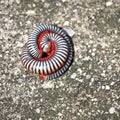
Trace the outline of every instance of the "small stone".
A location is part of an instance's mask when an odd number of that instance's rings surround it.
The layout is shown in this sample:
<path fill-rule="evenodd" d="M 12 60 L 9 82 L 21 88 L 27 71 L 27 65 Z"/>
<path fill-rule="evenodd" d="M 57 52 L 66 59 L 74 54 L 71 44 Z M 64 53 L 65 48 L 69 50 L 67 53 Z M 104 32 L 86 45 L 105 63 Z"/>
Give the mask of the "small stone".
<path fill-rule="evenodd" d="M 79 113 L 78 113 L 77 112 L 78 116 L 82 115 Z"/>
<path fill-rule="evenodd" d="M 92 98 L 91 101 L 97 101 L 97 98 Z"/>
<path fill-rule="evenodd" d="M 33 120 L 30 118 L 28 118 L 28 120 Z"/>
<path fill-rule="evenodd" d="M 3 28 L 0 28 L 0 33 L 4 32 Z"/>
<path fill-rule="evenodd" d="M 90 55 L 95 56 L 95 53 L 94 52 Z"/>
<path fill-rule="evenodd" d="M 69 21 L 65 21 L 63 25 L 65 26 L 69 26 Z"/>
<path fill-rule="evenodd" d="M 66 2 L 68 0 L 62 0 L 62 2 Z"/>
<path fill-rule="evenodd" d="M 118 23 L 120 23 L 120 17 L 118 20 Z"/>
<path fill-rule="evenodd" d="M 106 85 L 105 88 L 106 90 L 110 90 L 110 86 Z"/>
<path fill-rule="evenodd" d="M 74 9 L 73 12 L 76 13 L 77 13 L 77 9 Z"/>
<path fill-rule="evenodd" d="M 65 29 L 67 28 L 63 29 L 67 32 L 70 37 L 73 37 L 75 33 L 72 29 Z"/>
<path fill-rule="evenodd" d="M 38 108 L 34 111 L 36 111 L 36 113 L 40 113 L 40 109 Z"/>
<path fill-rule="evenodd" d="M 105 74 L 106 73 L 101 73 L 101 77 L 102 75 L 104 78 Z"/>
<path fill-rule="evenodd" d="M 111 84 L 111 86 L 115 84 L 115 82 L 111 82 L 110 86 Z"/>
<path fill-rule="evenodd" d="M 12 57 L 11 60 L 12 62 L 15 61 L 15 57 Z"/>
<path fill-rule="evenodd" d="M 96 48 L 93 48 L 94 53 L 96 50 Z"/>
<path fill-rule="evenodd" d="M 39 120 L 44 120 L 41 118 L 39 118 Z"/>
<path fill-rule="evenodd" d="M 71 76 L 72 79 L 75 79 L 76 75 L 77 77 L 76 73 L 73 73 Z"/>
<path fill-rule="evenodd" d="M 95 17 L 96 16 L 91 16 L 91 20 L 92 18 L 94 21 Z"/>
<path fill-rule="evenodd" d="M 16 44 L 17 42 L 17 47 L 23 47 L 25 45 L 22 43 L 17 41 Z"/>
<path fill-rule="evenodd" d="M 79 55 L 80 60 L 83 56 L 81 55 Z M 79 50 L 79 49 L 78 48 L 78 50 Z"/>
<path fill-rule="evenodd" d="M 62 113 L 58 113 L 58 116 L 62 116 L 63 114 Z"/>
<path fill-rule="evenodd" d="M 54 22 L 56 23 L 54 24 L 57 24 L 61 22 L 58 20 Z"/>
<path fill-rule="evenodd" d="M 103 64 L 103 60 L 100 60 L 98 63 L 98 65 Z"/>
<path fill-rule="evenodd" d="M 31 25 L 31 21 L 27 21 L 26 23 L 27 25 Z"/>
<path fill-rule="evenodd" d="M 28 15 L 35 15 L 35 11 L 33 10 L 29 10 L 25 13 Z"/>
<path fill-rule="evenodd" d="M 106 7 L 108 7 L 112 5 L 114 3 L 112 1 L 108 1 L 107 3 L 106 1 Z"/>
<path fill-rule="evenodd" d="M 90 79 L 91 77 L 91 75 L 86 75 L 86 79 Z"/>
<path fill-rule="evenodd" d="M 115 108 L 113 107 L 112 106 L 109 110 L 110 115 L 111 114 L 115 113 Z"/>
<path fill-rule="evenodd" d="M 102 86 L 102 89 L 105 89 L 105 86 Z"/>
<path fill-rule="evenodd" d="M 116 61 L 115 60 L 111 60 L 112 63 L 116 63 Z"/>
<path fill-rule="evenodd" d="M 33 7 L 36 7 L 36 4 L 33 4 Z"/>
<path fill-rule="evenodd" d="M 91 78 L 91 82 L 93 83 L 95 79 L 93 78 Z"/>
<path fill-rule="evenodd" d="M 79 68 L 76 70 L 81 74 L 82 74 L 82 70 L 83 69 Z"/>
<path fill-rule="evenodd" d="M 109 64 L 108 69 L 111 70 L 112 68 L 111 64 L 110 66 Z"/>

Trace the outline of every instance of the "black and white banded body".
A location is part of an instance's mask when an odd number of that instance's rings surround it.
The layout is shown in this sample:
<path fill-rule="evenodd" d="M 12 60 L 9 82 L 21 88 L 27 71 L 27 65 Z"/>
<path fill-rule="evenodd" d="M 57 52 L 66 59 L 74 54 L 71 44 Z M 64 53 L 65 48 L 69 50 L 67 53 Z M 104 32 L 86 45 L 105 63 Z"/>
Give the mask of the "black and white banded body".
<path fill-rule="evenodd" d="M 66 31 L 54 25 L 42 25 L 35 29 L 29 38 L 29 40 L 27 44 L 23 49 L 23 52 L 21 58 L 23 64 L 29 71 L 41 75 L 39 76 L 44 76 L 40 79 L 46 79 L 48 80 L 56 78 L 60 76 L 65 72 L 67 71 L 67 70 L 70 66 L 73 60 L 74 56 L 74 51 L 73 44 L 70 37 L 68 35 Z"/>

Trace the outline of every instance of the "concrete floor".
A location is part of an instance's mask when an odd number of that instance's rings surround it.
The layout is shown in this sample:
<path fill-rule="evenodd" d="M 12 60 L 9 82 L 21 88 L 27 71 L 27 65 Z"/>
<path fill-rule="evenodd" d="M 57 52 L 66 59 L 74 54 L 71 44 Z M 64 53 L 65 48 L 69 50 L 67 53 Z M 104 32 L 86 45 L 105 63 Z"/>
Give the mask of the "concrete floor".
<path fill-rule="evenodd" d="M 118 0 L 50 0 L 0 0 L 0 69 L 0 120 L 120 120 L 120 1 Z M 48 81 L 40 81 L 38 76 L 27 71 L 22 65 L 20 61 L 20 58 L 24 44 L 28 41 L 28 36 L 32 33 L 33 29 L 42 24 L 55 24 L 61 27 L 74 30 L 75 34 L 72 38 L 74 44 L 75 54 L 74 61 L 70 69 L 62 76 L 54 80 Z"/>

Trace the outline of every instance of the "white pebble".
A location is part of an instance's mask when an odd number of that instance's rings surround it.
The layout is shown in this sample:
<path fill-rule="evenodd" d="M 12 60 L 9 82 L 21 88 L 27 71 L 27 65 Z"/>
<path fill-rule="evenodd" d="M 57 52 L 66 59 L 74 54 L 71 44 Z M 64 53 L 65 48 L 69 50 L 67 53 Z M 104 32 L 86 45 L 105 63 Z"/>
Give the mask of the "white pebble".
<path fill-rule="evenodd" d="M 72 79 L 75 79 L 76 75 L 77 77 L 76 73 L 73 73 L 71 76 Z"/>
<path fill-rule="evenodd" d="M 62 2 L 66 2 L 68 0 L 62 0 Z"/>
<path fill-rule="evenodd" d="M 44 120 L 41 118 L 39 118 L 39 120 Z"/>
<path fill-rule="evenodd" d="M 1 59 L 2 58 L 2 54 L 0 54 Z"/>
<path fill-rule="evenodd" d="M 106 90 L 110 90 L 110 86 L 106 85 L 105 88 Z"/>
<path fill-rule="evenodd" d="M 36 111 L 36 113 L 40 113 L 40 109 L 38 108 L 34 111 Z"/>
<path fill-rule="evenodd" d="M 104 78 L 105 74 L 106 73 L 101 73 L 101 77 L 102 75 Z"/>
<path fill-rule="evenodd" d="M 115 83 L 116 82 L 111 82 L 110 86 L 111 85 L 114 85 Z"/>
<path fill-rule="evenodd" d="M 95 53 L 94 52 L 90 55 L 95 56 Z"/>
<path fill-rule="evenodd" d="M 96 48 L 93 48 L 94 53 L 96 50 Z"/>
<path fill-rule="evenodd" d="M 106 1 L 106 7 L 108 7 L 112 5 L 114 3 L 112 1 L 108 1 L 107 3 Z"/>
<path fill-rule="evenodd" d="M 113 107 L 112 106 L 109 110 L 109 113 L 112 114 L 115 112 L 115 108 Z"/>
<path fill-rule="evenodd" d="M 111 64 L 110 66 L 109 64 L 108 69 L 111 70 L 112 68 Z"/>
<path fill-rule="evenodd" d="M 27 21 L 26 23 L 27 25 L 31 25 L 31 21 Z"/>
<path fill-rule="evenodd" d="M 30 118 L 28 118 L 28 120 L 33 120 Z"/>
<path fill-rule="evenodd" d="M 58 116 L 62 116 L 63 114 L 59 112 L 58 115 Z"/>
<path fill-rule="evenodd" d="M 4 32 L 3 28 L 0 28 L 0 32 Z"/>
<path fill-rule="evenodd" d="M 91 77 L 91 75 L 86 75 L 86 79 L 90 79 Z"/>
<path fill-rule="evenodd" d="M 74 9 L 73 12 L 76 13 L 77 13 L 77 9 Z"/>
<path fill-rule="evenodd" d="M 31 15 L 35 15 L 35 11 L 33 10 L 28 10 L 26 13 L 26 14 Z"/>
<path fill-rule="evenodd" d="M 102 89 L 105 89 L 105 86 L 102 86 Z"/>
<path fill-rule="evenodd" d="M 23 47 L 25 45 L 22 43 L 17 41 L 16 44 L 17 42 L 17 47 Z"/>
<path fill-rule="evenodd" d="M 54 24 L 57 24 L 61 22 L 58 20 L 54 22 L 56 23 Z"/>
<path fill-rule="evenodd" d="M 112 63 L 116 63 L 116 61 L 115 60 L 111 60 Z"/>
<path fill-rule="evenodd" d="M 118 20 L 118 23 L 120 23 L 120 17 Z"/>
<path fill-rule="evenodd" d="M 79 68 L 76 70 L 81 74 L 82 74 L 82 70 L 83 69 Z"/>
<path fill-rule="evenodd" d="M 67 32 L 70 37 L 73 37 L 75 33 L 72 29 L 65 29 L 67 28 L 63 29 Z"/>
<path fill-rule="evenodd" d="M 65 21 L 63 25 L 65 26 L 69 26 L 69 21 Z"/>
<path fill-rule="evenodd" d="M 103 64 L 103 60 L 100 60 L 98 63 L 98 65 L 101 64 Z"/>
<path fill-rule="evenodd" d="M 94 78 L 91 78 L 91 82 L 93 83 L 94 82 Z"/>

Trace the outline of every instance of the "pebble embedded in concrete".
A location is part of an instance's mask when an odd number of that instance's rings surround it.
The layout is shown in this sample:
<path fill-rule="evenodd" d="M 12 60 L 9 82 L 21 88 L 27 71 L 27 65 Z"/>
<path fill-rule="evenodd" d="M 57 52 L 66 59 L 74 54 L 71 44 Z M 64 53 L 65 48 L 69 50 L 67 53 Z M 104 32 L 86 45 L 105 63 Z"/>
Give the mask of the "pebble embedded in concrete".
<path fill-rule="evenodd" d="M 75 33 L 75 31 L 73 31 L 73 30 L 69 28 L 70 29 L 65 28 L 64 29 L 68 34 L 70 37 L 73 37 Z"/>
<path fill-rule="evenodd" d="M 112 106 L 109 110 L 110 115 L 111 114 L 115 113 L 115 108 L 113 107 Z"/>
<path fill-rule="evenodd" d="M 69 26 L 69 21 L 65 21 L 63 25 L 64 26 Z"/>
<path fill-rule="evenodd" d="M 106 85 L 105 88 L 106 90 L 110 90 L 110 86 L 108 85 Z"/>
<path fill-rule="evenodd" d="M 106 7 L 108 7 L 112 5 L 114 3 L 112 1 L 108 1 L 107 3 L 106 1 Z"/>
<path fill-rule="evenodd" d="M 77 75 L 76 73 L 73 73 L 71 76 L 72 79 L 75 79 Z"/>

